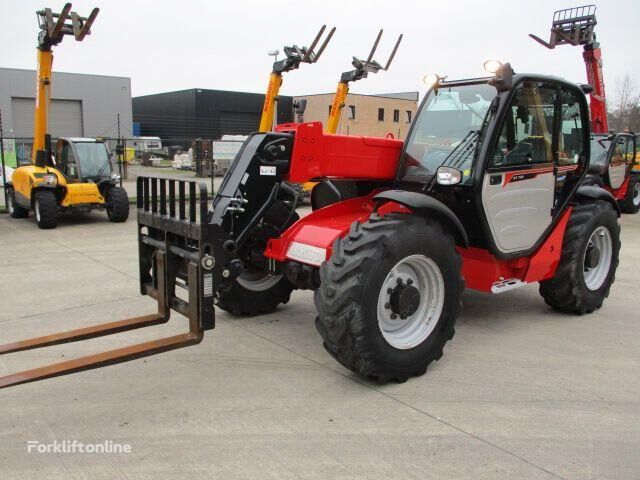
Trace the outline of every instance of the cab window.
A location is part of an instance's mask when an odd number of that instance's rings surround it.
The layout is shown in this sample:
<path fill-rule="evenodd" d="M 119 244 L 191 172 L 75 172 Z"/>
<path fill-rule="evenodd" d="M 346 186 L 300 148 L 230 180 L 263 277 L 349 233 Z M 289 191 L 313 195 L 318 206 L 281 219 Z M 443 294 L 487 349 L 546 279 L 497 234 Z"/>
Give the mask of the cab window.
<path fill-rule="evenodd" d="M 610 162 L 613 166 L 616 166 L 625 163 L 626 151 L 626 139 L 623 137 L 619 137 L 616 142 L 613 150 Z"/>
<path fill-rule="evenodd" d="M 584 145 L 583 121 L 587 121 L 587 119 L 583 119 L 580 104 L 579 93 L 574 90 L 563 87 L 561 91 L 562 100 L 561 113 L 561 130 L 558 141 L 558 166 L 575 165 L 579 163 L 584 163 L 585 156 Z"/>
<path fill-rule="evenodd" d="M 560 115 L 559 134 L 557 139 L 556 166 L 556 182 L 554 204 L 554 208 L 557 208 L 567 200 L 577 185 L 582 175 L 584 166 L 586 162 L 586 157 L 588 124 L 589 120 L 583 94 L 575 88 L 562 86 L 560 90 Z M 595 142 L 599 144 L 596 152 L 604 153 L 606 159 L 608 144 L 603 142 L 601 146 L 597 140 L 603 140 L 598 137 Z"/>
<path fill-rule="evenodd" d="M 68 142 L 64 142 L 58 145 L 58 154 L 56 160 L 58 169 L 62 172 L 64 176 L 70 179 L 78 178 L 78 171 L 77 164 L 74 152 L 71 146 Z"/>
<path fill-rule="evenodd" d="M 612 164 L 617 165 L 624 163 L 631 164 L 634 162 L 634 145 L 633 138 L 629 135 L 622 135 L 616 138 L 616 144 L 612 155 L 611 162 Z"/>
<path fill-rule="evenodd" d="M 506 168 L 548 163 L 552 163 L 554 159 L 553 152 L 553 138 L 554 114 L 558 93 L 557 89 L 554 85 L 540 82 L 525 82 L 517 87 L 506 114 L 490 163 L 490 168 Z"/>

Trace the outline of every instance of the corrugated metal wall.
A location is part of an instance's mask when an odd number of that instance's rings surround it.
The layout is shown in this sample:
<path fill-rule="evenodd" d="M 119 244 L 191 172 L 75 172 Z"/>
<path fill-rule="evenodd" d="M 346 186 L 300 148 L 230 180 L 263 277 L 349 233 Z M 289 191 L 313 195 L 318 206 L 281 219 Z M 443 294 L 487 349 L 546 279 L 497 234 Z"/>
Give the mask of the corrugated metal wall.
<path fill-rule="evenodd" d="M 69 137 L 84 137 L 82 115 L 82 102 L 79 100 L 67 100 L 53 99 L 50 101 L 49 118 L 49 132 L 54 137 L 64 136 Z M 35 102 L 33 98 L 18 98 L 14 97 L 11 99 L 12 109 L 14 137 L 33 137 L 33 132 L 34 114 Z"/>

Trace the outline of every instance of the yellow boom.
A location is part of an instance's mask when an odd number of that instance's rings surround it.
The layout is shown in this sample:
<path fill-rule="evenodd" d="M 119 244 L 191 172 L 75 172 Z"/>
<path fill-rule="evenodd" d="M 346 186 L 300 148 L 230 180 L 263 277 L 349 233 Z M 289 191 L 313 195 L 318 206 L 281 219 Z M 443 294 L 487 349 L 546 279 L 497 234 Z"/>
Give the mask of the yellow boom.
<path fill-rule="evenodd" d="M 331 107 L 326 127 L 326 133 L 336 134 L 339 126 L 342 113 L 349 90 L 349 83 L 362 79 L 367 77 L 369 73 L 376 73 L 381 70 L 387 71 L 396 53 L 403 36 L 404 35 L 400 35 L 396 43 L 384 68 L 377 62 L 373 60 L 373 56 L 377 48 L 383 32 L 381 28 L 366 61 L 361 60 L 354 56 L 352 63 L 354 70 L 348 71 L 343 73 L 337 87 Z"/>
<path fill-rule="evenodd" d="M 323 25 L 310 46 L 301 48 L 295 45 L 290 47 L 284 47 L 285 59 L 274 62 L 271 74 L 270 75 L 259 127 L 259 132 L 267 132 L 272 130 L 274 126 L 274 116 L 280 88 L 282 84 L 282 73 L 290 71 L 299 68 L 301 63 L 307 63 L 311 64 L 317 62 L 337 28 L 333 27 L 323 42 L 317 53 L 314 50 L 318 43 L 327 26 Z"/>
<path fill-rule="evenodd" d="M 73 35 L 76 41 L 82 41 L 90 32 L 90 28 L 99 12 L 99 8 L 94 8 L 88 18 L 81 17 L 75 12 L 71 12 L 72 4 L 67 2 L 60 13 L 54 13 L 49 7 L 37 12 L 41 32 L 38 43 L 35 108 L 34 113 L 34 140 L 32 152 L 32 162 L 37 163 L 39 156 L 44 157 L 46 153 L 46 136 L 48 128 L 48 111 L 52 78 L 52 68 L 53 58 L 52 47 L 58 45 L 63 39 L 65 35 Z"/>

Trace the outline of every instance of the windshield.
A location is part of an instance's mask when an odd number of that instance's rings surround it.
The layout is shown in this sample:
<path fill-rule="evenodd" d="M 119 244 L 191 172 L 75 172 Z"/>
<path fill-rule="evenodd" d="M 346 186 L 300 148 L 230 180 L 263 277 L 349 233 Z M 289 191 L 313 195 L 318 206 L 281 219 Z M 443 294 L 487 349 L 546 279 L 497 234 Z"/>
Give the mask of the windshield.
<path fill-rule="evenodd" d="M 610 146 L 610 140 L 606 137 L 592 137 L 591 144 L 590 165 L 601 165 L 606 163 L 607 156 Z"/>
<path fill-rule="evenodd" d="M 477 139 L 490 105 L 497 92 L 495 88 L 487 84 L 475 84 L 473 85 L 442 87 L 437 90 L 432 89 L 424 101 L 407 142 L 403 161 L 404 171 L 400 178 L 404 181 L 421 182 L 429 181 L 439 166 L 446 163 L 462 171 L 465 177 L 469 176 Z"/>
<path fill-rule="evenodd" d="M 105 144 L 100 142 L 95 143 L 89 142 L 77 142 L 75 147 L 81 171 L 84 178 L 93 177 L 110 177 L 111 173 L 107 148 Z"/>

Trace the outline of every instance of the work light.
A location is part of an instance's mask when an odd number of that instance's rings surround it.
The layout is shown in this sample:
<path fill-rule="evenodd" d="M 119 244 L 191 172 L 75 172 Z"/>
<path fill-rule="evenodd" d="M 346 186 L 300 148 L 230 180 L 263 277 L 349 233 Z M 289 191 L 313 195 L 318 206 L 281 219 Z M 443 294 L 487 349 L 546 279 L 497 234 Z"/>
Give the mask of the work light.
<path fill-rule="evenodd" d="M 483 67 L 485 71 L 491 74 L 495 74 L 499 69 L 502 65 L 502 64 L 503 63 L 498 60 L 494 59 L 488 59 L 483 63 Z"/>

